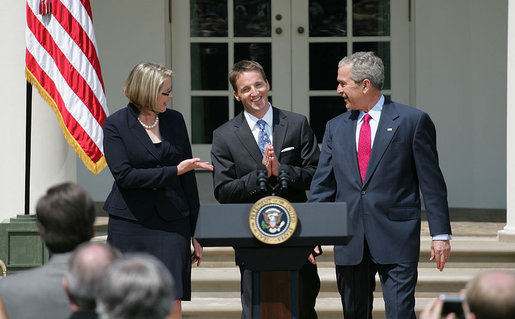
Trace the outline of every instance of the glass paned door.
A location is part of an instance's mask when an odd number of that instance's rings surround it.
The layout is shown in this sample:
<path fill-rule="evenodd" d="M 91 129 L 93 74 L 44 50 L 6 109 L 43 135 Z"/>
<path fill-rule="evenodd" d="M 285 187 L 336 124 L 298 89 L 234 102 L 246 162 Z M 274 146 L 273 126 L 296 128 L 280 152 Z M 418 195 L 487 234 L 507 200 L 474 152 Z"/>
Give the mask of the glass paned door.
<path fill-rule="evenodd" d="M 267 73 L 269 82 L 272 83 L 273 76 L 272 67 L 272 7 L 271 0 L 188 0 L 186 1 L 174 1 L 172 9 L 182 11 L 189 10 L 189 18 L 188 28 L 183 28 L 184 22 L 174 24 L 172 28 L 176 27 L 181 28 L 176 31 L 172 30 L 173 34 L 181 34 L 186 43 L 171 43 L 181 46 L 173 52 L 173 69 L 179 68 L 182 72 L 181 76 L 187 77 L 187 67 L 181 62 L 175 63 L 175 51 L 181 56 L 189 58 L 189 87 L 184 79 L 177 79 L 184 91 L 189 93 L 189 99 L 182 97 L 175 100 L 190 106 L 189 112 L 191 117 L 190 128 L 193 145 L 211 144 L 212 138 L 212 131 L 241 111 L 242 107 L 233 97 L 232 89 L 228 81 L 229 70 L 234 62 L 244 59 L 251 59 L 260 62 Z M 181 14 L 176 18 L 180 19 L 185 15 Z M 184 48 L 189 48 L 189 52 L 185 52 Z M 177 91 L 177 85 L 173 85 Z"/>
<path fill-rule="evenodd" d="M 242 110 L 242 105 L 233 98 L 233 90 L 227 79 L 232 63 L 244 59 L 251 59 L 260 62 L 264 67 L 271 85 L 270 97 L 276 107 L 307 115 L 320 143 L 327 120 L 345 111 L 344 101 L 336 93 L 337 62 L 343 57 L 357 51 L 375 51 L 385 62 L 385 80 L 384 93 L 400 102 L 409 103 L 409 6 L 406 0 L 172 0 L 172 67 L 175 75 L 173 80 L 174 92 L 173 107 L 184 114 L 192 139 L 194 154 L 208 159 L 213 130 L 233 117 Z"/>
<path fill-rule="evenodd" d="M 296 67 L 292 70 L 293 74 L 292 107 L 293 111 L 307 115 L 319 141 L 322 140 L 326 122 L 335 116 L 345 112 L 344 101 L 336 95 L 337 80 L 337 64 L 343 57 L 358 51 L 373 51 L 382 58 L 385 65 L 385 77 L 384 94 L 392 95 L 392 51 L 403 56 L 405 63 L 409 63 L 409 33 L 408 8 L 398 0 L 300 0 L 305 4 L 293 7 L 292 56 L 293 63 Z M 398 16 L 401 9 L 406 11 L 406 16 L 392 27 L 392 16 Z M 393 31 L 404 30 L 400 33 L 402 46 L 392 47 L 392 41 L 398 37 Z M 403 70 L 395 70 L 396 76 L 403 78 L 407 81 L 408 73 Z M 403 94 L 408 94 L 409 88 L 405 86 Z M 303 6 L 308 7 L 307 13 L 303 11 Z"/>

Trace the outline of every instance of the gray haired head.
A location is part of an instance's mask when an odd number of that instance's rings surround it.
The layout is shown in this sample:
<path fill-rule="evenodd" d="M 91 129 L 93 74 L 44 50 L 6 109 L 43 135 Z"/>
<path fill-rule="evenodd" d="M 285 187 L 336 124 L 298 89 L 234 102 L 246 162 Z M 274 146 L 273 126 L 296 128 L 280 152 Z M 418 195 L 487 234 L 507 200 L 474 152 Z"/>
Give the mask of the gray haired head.
<path fill-rule="evenodd" d="M 97 309 L 102 319 L 164 319 L 171 311 L 174 297 L 173 294 L 173 282 L 170 273 L 160 261 L 151 255 L 138 253 L 139 254 L 127 254 L 112 263 L 107 269 L 99 286 L 99 290 L 97 296 Z"/>
<path fill-rule="evenodd" d="M 79 245 L 71 257 L 68 264 L 68 269 L 65 275 L 66 290 L 71 302 L 75 304 L 79 309 L 86 310 L 95 310 L 96 303 L 95 301 L 98 284 L 109 264 L 119 257 L 120 253 L 109 245 L 104 243 L 96 242 L 89 242 Z"/>
<path fill-rule="evenodd" d="M 353 81 L 360 84 L 363 80 L 368 79 L 374 88 L 379 91 L 382 90 L 384 83 L 384 66 L 382 60 L 372 52 L 357 52 L 349 56 L 344 58 L 338 63 L 338 69 L 345 65 L 352 65 L 351 73 L 351 77 Z"/>

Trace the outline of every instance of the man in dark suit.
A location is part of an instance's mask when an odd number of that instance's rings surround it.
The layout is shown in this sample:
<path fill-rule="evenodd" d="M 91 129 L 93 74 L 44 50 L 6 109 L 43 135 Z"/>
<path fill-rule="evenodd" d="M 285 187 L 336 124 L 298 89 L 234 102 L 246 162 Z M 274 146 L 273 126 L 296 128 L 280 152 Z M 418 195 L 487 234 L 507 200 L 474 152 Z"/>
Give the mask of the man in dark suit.
<path fill-rule="evenodd" d="M 10 275 L 0 281 L 0 297 L 5 304 L 7 317 L 13 319 L 23 319 L 44 318 L 65 319 L 69 317 L 71 313 L 66 295 L 62 283 L 72 251 L 80 244 L 88 241 L 93 237 L 94 231 L 93 225 L 96 215 L 94 203 L 84 189 L 76 184 L 66 183 L 49 188 L 47 192 L 38 202 L 36 209 L 37 226 L 42 239 L 51 254 L 50 260 L 44 266 Z"/>
<path fill-rule="evenodd" d="M 381 92 L 384 80 L 384 67 L 381 59 L 370 52 L 359 52 L 341 60 L 338 66 L 338 93 L 344 98 L 348 111 L 327 122 L 319 164 L 311 185 L 310 202 L 346 202 L 353 236 L 348 245 L 334 247 L 338 289 L 341 296 L 345 318 L 371 318 L 375 274 L 379 272 L 386 308 L 386 318 L 414 318 L 415 291 L 420 245 L 421 205 L 419 192 L 422 192 L 432 237 L 431 260 L 436 260 L 437 267 L 441 272 L 450 254 L 450 240 L 451 229 L 449 219 L 446 187 L 438 162 L 435 127 L 427 114 L 414 108 L 393 102 L 383 96 Z"/>
<path fill-rule="evenodd" d="M 216 199 L 221 203 L 252 203 L 267 195 L 261 191 L 257 181 L 259 166 L 264 165 L 271 185 L 276 187 L 280 172 L 286 172 L 289 178 L 289 187 L 281 196 L 292 202 L 303 202 L 307 199 L 306 194 L 318 161 L 319 151 L 315 136 L 305 117 L 297 114 L 272 107 L 268 100 L 269 85 L 264 71 L 259 63 L 252 61 L 240 61 L 234 65 L 229 78 L 234 90 L 234 97 L 244 105 L 244 111 L 214 131 L 211 155 L 214 171 L 214 191 Z M 314 308 L 315 302 L 320 286 L 316 265 L 307 261 L 300 271 L 299 286 L 299 315 L 303 318 L 317 318 Z M 242 274 L 242 303 L 243 309 L 242 318 L 251 318 L 252 293 L 252 272 L 247 269 L 236 249 L 236 260 Z"/>

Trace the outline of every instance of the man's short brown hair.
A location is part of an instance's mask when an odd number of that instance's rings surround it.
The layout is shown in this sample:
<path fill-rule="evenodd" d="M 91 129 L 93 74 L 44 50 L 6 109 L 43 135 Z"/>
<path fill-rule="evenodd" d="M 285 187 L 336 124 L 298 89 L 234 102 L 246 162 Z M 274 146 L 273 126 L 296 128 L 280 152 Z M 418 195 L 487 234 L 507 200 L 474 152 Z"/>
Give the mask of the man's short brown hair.
<path fill-rule="evenodd" d="M 229 75 L 229 80 L 232 86 L 234 91 L 237 92 L 237 86 L 236 84 L 237 78 L 241 73 L 245 72 L 256 71 L 260 72 L 260 73 L 265 81 L 267 80 L 266 78 L 266 74 L 261 64 L 255 61 L 247 60 L 243 60 L 234 64 L 231 71 Z"/>

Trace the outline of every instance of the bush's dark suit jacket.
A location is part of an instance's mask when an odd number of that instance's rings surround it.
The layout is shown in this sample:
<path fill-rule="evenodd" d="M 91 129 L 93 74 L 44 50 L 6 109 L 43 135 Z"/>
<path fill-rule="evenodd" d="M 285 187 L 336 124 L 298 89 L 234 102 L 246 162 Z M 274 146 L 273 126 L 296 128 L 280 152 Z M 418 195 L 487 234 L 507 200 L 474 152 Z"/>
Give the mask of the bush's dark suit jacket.
<path fill-rule="evenodd" d="M 135 106 L 129 103 L 127 107 L 116 112 L 107 118 L 104 123 L 104 150 L 107 163 L 115 180 L 111 192 L 106 200 L 104 208 L 109 214 L 131 220 L 142 221 L 150 217 L 153 212 L 165 220 L 171 221 L 189 216 L 192 235 L 195 228 L 199 208 L 198 193 L 194 170 L 181 175 L 177 175 L 177 166 L 182 160 L 191 158 L 192 154 L 184 119 L 179 112 L 168 109 L 164 112 L 159 114 L 160 131 L 162 140 L 161 153 L 157 149 L 144 129 L 137 119 L 139 112 Z"/>
<path fill-rule="evenodd" d="M 263 156 L 260 151 L 242 112 L 229 121 L 218 128 L 214 131 L 211 157 L 214 168 L 214 191 L 216 199 L 221 203 L 253 203 L 265 195 L 260 191 L 257 182 L 257 166 L 261 165 Z M 274 150 L 280 164 L 280 169 L 288 171 L 290 179 L 289 191 L 281 196 L 292 202 L 305 202 L 307 199 L 305 191 L 309 186 L 317 165 L 319 154 L 317 142 L 306 118 L 298 114 L 281 110 L 273 107 L 273 142 Z"/>
<path fill-rule="evenodd" d="M 327 122 L 319 164 L 311 185 L 310 201 L 318 202 L 335 201 L 347 203 L 353 237 L 347 245 L 335 247 L 335 261 L 337 265 L 355 265 L 360 263 L 363 255 L 364 236 L 366 236 L 372 259 L 381 264 L 391 264 L 417 262 L 419 258 L 421 214 L 419 187 L 422 193 L 428 218 L 431 234 L 451 234 L 448 210 L 446 186 L 438 164 L 435 127 L 427 114 L 417 109 L 386 100 L 380 118 L 364 183 L 361 180 L 358 166 L 355 137 L 356 127 L 359 112 L 355 111 L 345 113 Z"/>

